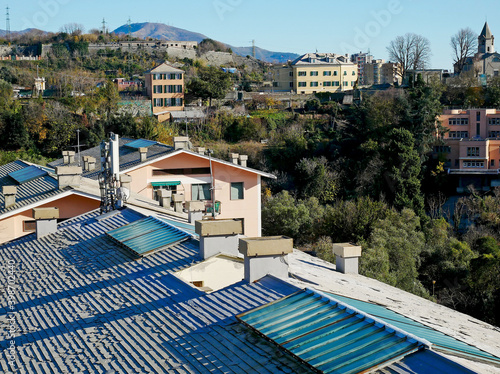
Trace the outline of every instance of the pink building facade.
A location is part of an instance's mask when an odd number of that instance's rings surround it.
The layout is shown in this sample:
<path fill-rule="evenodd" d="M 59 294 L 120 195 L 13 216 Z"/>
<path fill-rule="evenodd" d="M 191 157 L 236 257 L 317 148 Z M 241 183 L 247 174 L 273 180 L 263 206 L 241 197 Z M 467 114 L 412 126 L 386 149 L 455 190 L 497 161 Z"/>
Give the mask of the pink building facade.
<path fill-rule="evenodd" d="M 494 109 L 471 109 L 465 110 L 445 110 L 439 118 L 441 125 L 448 130 L 443 137 L 445 146 L 438 147 L 437 151 L 445 155 L 447 159 L 446 166 L 449 174 L 459 176 L 458 192 L 462 192 L 470 184 L 485 190 L 499 185 L 498 177 L 500 165 L 500 110 Z"/>

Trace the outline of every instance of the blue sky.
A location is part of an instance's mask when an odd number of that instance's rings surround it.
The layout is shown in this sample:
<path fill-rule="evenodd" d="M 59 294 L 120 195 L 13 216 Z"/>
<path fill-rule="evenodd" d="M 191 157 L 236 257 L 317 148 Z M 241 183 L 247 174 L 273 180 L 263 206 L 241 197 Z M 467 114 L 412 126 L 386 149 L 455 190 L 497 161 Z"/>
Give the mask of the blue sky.
<path fill-rule="evenodd" d="M 410 32 L 423 35 L 430 40 L 432 52 L 430 67 L 452 69 L 451 36 L 461 28 L 470 27 L 479 34 L 487 19 L 494 35 L 500 35 L 500 4 L 499 0 L 456 1 L 404 0 L 360 0 L 356 1 L 322 0 L 301 1 L 297 0 L 188 0 L 180 1 L 162 0 L 158 1 L 106 0 L 13 0 L 1 4 L 10 7 L 10 22 L 12 31 L 32 27 L 48 31 L 58 31 L 66 23 L 80 23 L 88 30 L 101 27 L 103 17 L 111 31 L 126 23 L 130 16 L 132 23 L 159 22 L 204 34 L 214 39 L 236 46 L 249 46 L 254 39 L 257 46 L 274 51 L 302 53 L 315 52 L 351 53 L 369 50 L 377 58 L 387 59 L 386 46 L 397 36 Z M 0 27 L 5 28 L 5 20 Z"/>

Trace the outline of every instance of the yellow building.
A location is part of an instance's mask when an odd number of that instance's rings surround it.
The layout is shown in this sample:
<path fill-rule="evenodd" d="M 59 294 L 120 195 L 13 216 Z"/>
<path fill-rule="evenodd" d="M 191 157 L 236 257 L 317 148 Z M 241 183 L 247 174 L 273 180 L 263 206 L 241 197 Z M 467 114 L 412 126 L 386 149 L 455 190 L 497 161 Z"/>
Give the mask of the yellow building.
<path fill-rule="evenodd" d="M 352 90 L 358 79 L 358 67 L 356 63 L 352 63 L 347 56 L 328 53 L 309 53 L 298 58 L 289 65 L 276 67 L 273 70 L 273 89 L 276 91 L 293 91 L 299 94 L 312 94 L 322 92 L 334 92 Z"/>
<path fill-rule="evenodd" d="M 159 117 L 160 120 L 164 120 L 169 119 L 171 111 L 180 111 L 184 110 L 184 94 L 185 90 L 184 79 L 184 71 L 173 67 L 163 62 L 162 64 L 145 73 L 145 86 L 147 91 L 147 95 L 151 98 L 152 106 L 154 115 Z"/>

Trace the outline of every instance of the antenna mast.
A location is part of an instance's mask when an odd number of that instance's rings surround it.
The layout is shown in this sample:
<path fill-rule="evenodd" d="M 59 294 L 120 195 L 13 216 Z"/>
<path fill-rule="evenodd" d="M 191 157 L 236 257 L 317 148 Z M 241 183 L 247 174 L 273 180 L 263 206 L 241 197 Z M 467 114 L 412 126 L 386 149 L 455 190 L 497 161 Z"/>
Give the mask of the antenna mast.
<path fill-rule="evenodd" d="M 130 16 L 127 22 L 128 32 L 128 37 L 130 41 L 131 38 L 131 21 Z"/>
<path fill-rule="evenodd" d="M 105 18 L 103 18 L 102 25 L 102 34 L 106 34 L 106 23 Z"/>
<path fill-rule="evenodd" d="M 9 9 L 10 9 L 7 5 L 6 10 L 6 33 L 7 39 L 9 42 L 10 44 L 11 40 L 10 21 L 10 16 Z"/>
<path fill-rule="evenodd" d="M 256 49 L 255 40 L 252 40 L 252 55 L 255 60 L 256 57 Z"/>

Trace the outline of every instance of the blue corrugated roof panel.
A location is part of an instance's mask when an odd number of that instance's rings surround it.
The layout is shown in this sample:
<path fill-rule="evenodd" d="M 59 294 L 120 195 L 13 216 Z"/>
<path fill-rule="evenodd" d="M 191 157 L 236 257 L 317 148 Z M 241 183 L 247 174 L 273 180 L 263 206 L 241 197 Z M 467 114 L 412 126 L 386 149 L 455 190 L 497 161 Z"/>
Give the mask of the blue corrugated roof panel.
<path fill-rule="evenodd" d="M 374 316 L 410 333 L 425 339 L 433 344 L 433 349 L 450 354 L 459 355 L 492 363 L 500 364 L 500 358 L 494 356 L 477 348 L 434 329 L 421 323 L 399 314 L 382 306 L 337 295 L 330 294 L 335 298 L 348 304 L 364 312 Z"/>
<path fill-rule="evenodd" d="M 378 374 L 404 374 L 427 373 L 431 373 L 435 374 L 439 373 L 444 374 L 474 374 L 477 373 L 449 359 L 429 350 L 423 350 L 412 354 L 404 358 L 400 361 L 392 364 L 376 372 Z"/>
<path fill-rule="evenodd" d="M 138 255 L 142 256 L 154 251 L 170 246 L 191 238 L 190 234 L 154 217 L 148 217 L 107 232 L 107 235 Z"/>
<path fill-rule="evenodd" d="M 149 140 L 143 139 L 139 139 L 125 144 L 126 147 L 135 149 L 142 148 L 146 148 L 151 147 L 151 146 L 156 144 L 158 142 Z"/>
<path fill-rule="evenodd" d="M 48 174 L 47 171 L 41 169 L 33 165 L 32 165 L 22 169 L 12 172 L 8 175 L 20 184 L 22 184 L 36 179 L 46 175 Z"/>
<path fill-rule="evenodd" d="M 355 373 L 378 367 L 388 361 L 393 361 L 426 346 L 426 342 L 417 340 L 413 336 L 358 311 L 324 294 L 312 290 L 306 289 L 279 300 L 238 316 L 238 319 L 272 341 L 285 349 L 293 355 L 323 373 Z"/>

